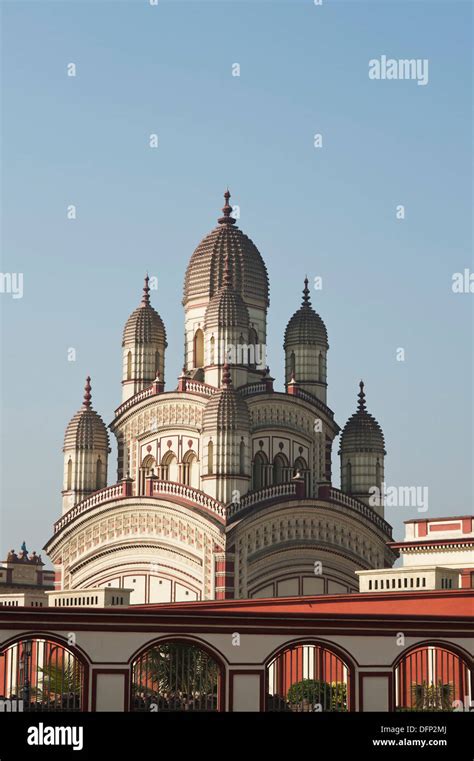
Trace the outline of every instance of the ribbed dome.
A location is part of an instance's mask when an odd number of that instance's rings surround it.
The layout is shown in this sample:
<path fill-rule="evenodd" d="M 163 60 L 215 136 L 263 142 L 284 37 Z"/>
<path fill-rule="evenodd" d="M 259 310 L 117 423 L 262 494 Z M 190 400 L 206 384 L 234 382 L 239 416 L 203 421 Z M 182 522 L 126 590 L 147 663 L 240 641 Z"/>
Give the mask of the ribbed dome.
<path fill-rule="evenodd" d="M 365 401 L 364 384 L 361 380 L 360 387 L 358 409 L 349 419 L 346 424 L 341 435 L 339 453 L 342 451 L 346 452 L 355 451 L 359 452 L 366 451 L 374 451 L 386 454 L 385 449 L 384 436 L 381 427 L 375 418 L 367 411 Z"/>
<path fill-rule="evenodd" d="M 302 306 L 293 315 L 289 321 L 285 331 L 284 346 L 285 349 L 297 345 L 322 345 L 329 349 L 327 331 L 324 323 L 320 316 L 315 312 L 311 305 L 308 286 L 308 280 L 306 277 L 303 292 L 303 297 Z"/>
<path fill-rule="evenodd" d="M 242 297 L 234 288 L 230 272 L 230 258 L 228 254 L 225 261 L 224 280 L 224 284 L 219 290 L 211 299 L 206 310 L 204 326 L 206 329 L 222 327 L 236 327 L 249 330 L 249 315 L 247 307 Z"/>
<path fill-rule="evenodd" d="M 227 364 L 224 368 L 221 388 L 211 396 L 205 407 L 203 418 L 203 430 L 236 430 L 249 429 L 250 425 L 248 406 L 244 399 L 235 391 L 231 384 L 229 368 Z"/>
<path fill-rule="evenodd" d="M 183 304 L 191 299 L 212 297 L 223 284 L 226 257 L 229 256 L 234 286 L 246 303 L 269 305 L 269 293 L 268 276 L 264 262 L 256 246 L 239 228 L 235 227 L 235 220 L 230 215 L 232 208 L 229 204 L 230 193 L 226 191 L 225 195 L 226 203 L 223 209 L 224 216 L 218 220 L 219 225 L 203 239 L 192 254 L 185 277 Z"/>
<path fill-rule="evenodd" d="M 122 346 L 129 345 L 151 343 L 167 345 L 166 338 L 166 332 L 164 324 L 160 316 L 150 304 L 149 295 L 150 289 L 148 285 L 149 279 L 147 275 L 145 279 L 144 293 L 140 306 L 131 314 L 126 323 L 124 328 L 123 335 Z"/>
<path fill-rule="evenodd" d="M 108 431 L 102 419 L 98 413 L 91 408 L 91 392 L 90 377 L 87 377 L 86 382 L 83 406 L 73 417 L 66 428 L 63 451 L 74 449 L 78 450 L 91 449 L 100 449 L 109 451 L 110 453 Z"/>

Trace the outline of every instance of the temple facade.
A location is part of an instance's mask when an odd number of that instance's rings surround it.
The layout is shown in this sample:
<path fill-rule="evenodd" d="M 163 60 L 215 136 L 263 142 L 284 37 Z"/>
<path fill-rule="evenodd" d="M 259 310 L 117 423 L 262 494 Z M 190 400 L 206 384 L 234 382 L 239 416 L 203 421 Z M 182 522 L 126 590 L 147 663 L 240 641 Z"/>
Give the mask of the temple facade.
<path fill-rule="evenodd" d="M 236 226 L 227 190 L 221 218 L 191 256 L 184 281 L 184 366 L 176 383 L 165 383 L 167 339 L 165 322 L 151 302 L 149 280 L 146 276 L 141 302 L 124 324 L 122 347 L 122 397 L 109 428 L 118 443 L 117 483 L 108 484 L 109 430 L 92 406 L 91 379 L 87 378 L 83 404 L 67 426 L 64 442 L 62 513 L 45 548 L 55 568 L 57 590 L 111 588 L 130 590 L 130 604 L 345 593 L 359 590 L 357 571 L 391 567 L 397 555 L 381 504 L 372 505 L 371 490 L 384 484 L 385 443 L 381 427 L 367 409 L 364 384 L 360 382 L 357 409 L 341 430 L 328 403 L 329 340 L 325 324 L 313 306 L 307 278 L 304 282 L 301 304 L 290 318 L 284 335 L 285 376 L 281 391 L 275 389 L 266 351 L 269 281 L 263 258 L 254 243 Z M 333 482 L 334 443 L 339 434 L 340 489 Z"/>

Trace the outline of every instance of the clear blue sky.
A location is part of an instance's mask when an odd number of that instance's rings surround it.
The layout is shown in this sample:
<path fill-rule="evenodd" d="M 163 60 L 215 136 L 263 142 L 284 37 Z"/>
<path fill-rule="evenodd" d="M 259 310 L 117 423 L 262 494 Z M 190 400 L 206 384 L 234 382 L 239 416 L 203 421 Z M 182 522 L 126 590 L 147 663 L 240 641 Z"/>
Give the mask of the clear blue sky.
<path fill-rule="evenodd" d="M 311 0 L 280 2 L 168 2 L 58 2 L 2 2 L 3 25 L 2 226 L 2 271 L 24 273 L 24 298 L 1 294 L 3 339 L 2 366 L 1 554 L 26 539 L 29 548 L 40 550 L 61 512 L 62 440 L 66 424 L 81 403 L 85 375 L 92 375 L 93 403 L 108 424 L 121 397 L 121 327 L 139 301 L 144 271 L 159 277 L 159 290 L 151 295 L 168 331 L 167 380 L 171 389 L 182 364 L 183 331 L 182 286 L 185 267 L 196 244 L 215 224 L 227 184 L 241 210 L 240 226 L 257 244 L 270 271 L 269 361 L 280 388 L 283 368 L 282 340 L 286 322 L 299 304 L 303 277 L 323 276 L 323 288 L 312 300 L 326 323 L 330 340 L 328 401 L 341 426 L 355 408 L 358 379 L 366 380 L 368 407 L 382 425 L 387 442 L 386 480 L 389 485 L 429 486 L 429 516 L 470 512 L 473 504 L 472 331 L 472 294 L 452 294 L 451 274 L 473 266 L 471 255 L 471 4 L 467 2 L 340 2 L 328 0 L 319 8 Z M 423 87 L 412 81 L 370 81 L 367 61 L 382 56 L 429 59 L 429 84 Z M 407 508 L 386 511 L 398 537 L 404 520 L 421 515 Z M 77 204 L 77 221 L 66 220 L 66 206 Z M 148 148 L 149 133 L 159 134 L 159 149 Z M 405 204 L 406 219 L 395 220 L 395 205 Z M 115 482 L 115 449 L 109 467 L 109 482 Z M 323 134 L 323 149 L 313 148 L 314 133 Z M 77 65 L 77 78 L 65 76 L 70 61 Z M 67 362 L 68 346 L 77 349 L 77 362 Z M 405 348 L 406 362 L 396 362 L 396 348 Z M 340 483 L 336 443 L 334 454 L 335 482 Z M 241 77 L 232 77 L 232 63 L 240 63 Z"/>

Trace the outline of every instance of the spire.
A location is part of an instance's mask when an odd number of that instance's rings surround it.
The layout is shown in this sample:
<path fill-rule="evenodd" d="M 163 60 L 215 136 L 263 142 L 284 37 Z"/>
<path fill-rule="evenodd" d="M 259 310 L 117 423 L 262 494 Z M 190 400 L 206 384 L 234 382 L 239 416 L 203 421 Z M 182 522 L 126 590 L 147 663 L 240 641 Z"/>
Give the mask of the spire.
<path fill-rule="evenodd" d="M 219 224 L 235 224 L 236 220 L 231 216 L 232 208 L 229 203 L 229 198 L 230 200 L 231 195 L 228 188 L 224 194 L 225 202 L 224 208 L 223 206 L 222 211 L 224 216 L 219 218 L 218 221 Z"/>
<path fill-rule="evenodd" d="M 310 297 L 310 292 L 308 286 L 308 282 L 309 282 L 307 277 L 306 275 L 304 282 L 303 297 L 302 302 L 302 306 L 311 306 Z"/>
<path fill-rule="evenodd" d="M 223 367 L 222 384 L 222 386 L 226 387 L 230 387 L 232 385 L 231 381 L 231 377 L 229 363 L 226 361 Z"/>
<path fill-rule="evenodd" d="M 86 409 L 90 409 L 91 405 L 91 385 L 90 380 L 91 380 L 90 376 L 87 376 L 86 381 L 84 392 L 84 396 L 83 407 Z"/>
<path fill-rule="evenodd" d="M 366 412 L 365 394 L 364 389 L 364 382 L 361 380 L 359 384 L 360 390 L 360 391 L 358 395 L 359 400 L 358 405 L 358 411 L 361 412 Z"/>
<path fill-rule="evenodd" d="M 150 293 L 149 280 L 148 272 L 145 277 L 143 290 L 143 294 L 141 303 L 143 306 L 147 306 L 150 304 L 150 300 L 149 293 Z"/>

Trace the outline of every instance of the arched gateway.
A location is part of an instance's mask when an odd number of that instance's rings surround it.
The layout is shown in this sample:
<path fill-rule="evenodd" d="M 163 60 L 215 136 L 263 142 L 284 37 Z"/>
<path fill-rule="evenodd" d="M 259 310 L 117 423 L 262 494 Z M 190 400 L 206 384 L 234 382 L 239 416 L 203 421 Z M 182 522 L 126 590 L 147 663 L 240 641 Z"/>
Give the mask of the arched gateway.
<path fill-rule="evenodd" d="M 158 642 L 144 651 L 132 661 L 132 682 L 131 711 L 177 712 L 184 711 L 214 712 L 222 709 L 221 700 L 223 694 L 222 685 L 223 671 L 222 667 L 207 649 L 191 642 L 184 641 Z"/>

